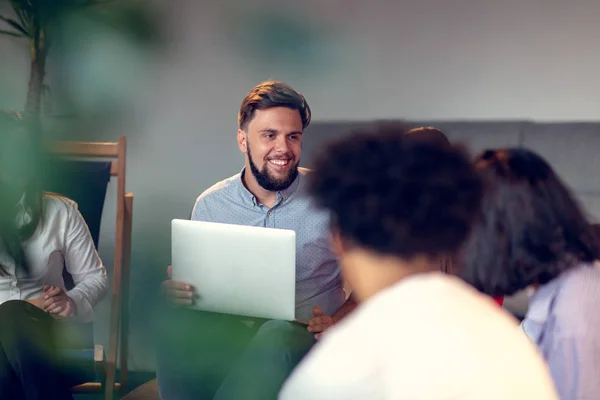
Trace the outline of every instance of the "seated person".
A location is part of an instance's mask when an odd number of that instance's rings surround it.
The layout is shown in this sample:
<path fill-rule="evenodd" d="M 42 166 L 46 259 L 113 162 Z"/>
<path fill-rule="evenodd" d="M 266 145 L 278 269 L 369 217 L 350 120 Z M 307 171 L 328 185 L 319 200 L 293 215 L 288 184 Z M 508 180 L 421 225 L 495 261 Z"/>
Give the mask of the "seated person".
<path fill-rule="evenodd" d="M 536 154 L 526 149 L 515 148 L 483 152 L 476 160 L 477 168 L 489 183 L 489 190 L 484 200 L 482 214 L 465 248 L 464 259 L 464 278 L 488 295 L 510 295 L 526 288 L 534 288 L 527 313 L 522 326 L 533 342 L 538 345 L 548 364 L 561 400 L 594 399 L 600 395 L 600 313 L 600 283 L 599 244 L 594 231 L 574 197 L 546 161 Z"/>
<path fill-rule="evenodd" d="M 41 192 L 40 183 L 40 171 L 37 163 L 41 158 L 32 139 L 30 126 L 18 114 L 0 113 L 0 398 L 13 400 L 26 399 L 72 399 L 71 390 L 57 356 L 57 349 L 70 338 L 62 336 L 65 320 L 91 321 L 93 314 L 93 308 L 108 290 L 108 279 L 87 227 L 74 202 L 60 196 Z M 65 266 L 74 279 L 75 287 L 67 292 L 62 275 Z"/>
<path fill-rule="evenodd" d="M 402 128 L 387 127 L 348 137 L 328 146 L 318 159 L 309 187 L 317 202 L 332 214 L 332 241 L 344 277 L 351 285 L 359 305 L 349 316 L 326 332 L 321 340 L 294 371 L 280 393 L 281 400 L 312 399 L 370 399 L 557 400 L 552 383 L 543 361 L 533 345 L 519 330 L 517 321 L 459 278 L 439 271 L 439 259 L 453 254 L 467 237 L 480 205 L 483 185 L 469 159 L 460 150 L 409 141 L 402 137 Z"/>
<path fill-rule="evenodd" d="M 446 135 L 438 129 L 433 127 L 420 127 L 409 130 L 406 133 L 407 140 L 418 142 L 436 144 L 448 148 L 452 146 Z M 447 273 L 455 274 L 459 272 L 454 257 L 447 257 L 441 260 L 441 270 Z M 499 306 L 503 306 L 504 296 L 498 296 L 493 299 Z"/>
<path fill-rule="evenodd" d="M 308 171 L 298 167 L 302 150 L 303 132 L 310 122 L 310 109 L 303 96 L 282 82 L 264 82 L 252 90 L 243 101 L 239 113 L 237 139 L 239 149 L 245 154 L 245 166 L 240 173 L 214 185 L 199 196 L 192 212 L 192 220 L 295 230 L 297 243 L 296 318 L 308 322 L 308 326 L 282 321 L 251 320 L 251 324 L 242 323 L 249 318 L 183 309 L 168 311 L 159 347 L 157 378 L 162 399 L 275 399 L 286 377 L 311 347 L 322 332 L 354 308 L 355 304 L 351 297 L 346 301 L 336 257 L 329 248 L 328 213 L 316 209 L 305 192 Z M 202 296 L 202 287 L 193 288 L 188 283 L 165 281 L 164 288 L 175 303 L 189 305 L 195 295 Z"/>

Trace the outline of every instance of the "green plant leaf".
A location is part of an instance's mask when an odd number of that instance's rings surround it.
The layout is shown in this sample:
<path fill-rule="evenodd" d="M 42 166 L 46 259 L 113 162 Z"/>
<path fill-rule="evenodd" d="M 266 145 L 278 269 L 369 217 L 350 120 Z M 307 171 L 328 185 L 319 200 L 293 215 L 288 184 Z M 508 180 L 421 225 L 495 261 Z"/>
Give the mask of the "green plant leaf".
<path fill-rule="evenodd" d="M 24 37 L 24 35 L 18 32 L 4 30 L 0 29 L 0 35 L 5 35 L 17 37 Z"/>
<path fill-rule="evenodd" d="M 25 36 L 29 36 L 27 30 L 14 20 L 0 15 L 0 19 L 18 31 L 23 35 Z"/>
<path fill-rule="evenodd" d="M 15 8 L 14 10 L 18 17 L 21 24 L 26 30 L 30 29 L 29 23 L 31 19 L 29 14 L 23 9 L 19 8 Z"/>
<path fill-rule="evenodd" d="M 10 3 L 14 10 L 15 9 L 20 9 L 24 10 L 29 11 L 34 7 L 31 1 L 25 0 L 10 0 Z"/>

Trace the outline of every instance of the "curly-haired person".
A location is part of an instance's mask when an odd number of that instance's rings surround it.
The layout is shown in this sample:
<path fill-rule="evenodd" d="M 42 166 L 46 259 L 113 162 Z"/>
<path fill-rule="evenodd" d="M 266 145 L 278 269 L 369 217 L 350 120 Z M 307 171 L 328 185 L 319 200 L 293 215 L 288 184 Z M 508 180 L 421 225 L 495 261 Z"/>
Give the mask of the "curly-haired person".
<path fill-rule="evenodd" d="M 600 394 L 600 285 L 599 244 L 593 228 L 566 186 L 542 157 L 526 149 L 487 150 L 479 156 L 476 162 L 478 170 L 487 179 L 488 189 L 483 201 L 482 213 L 464 250 L 464 278 L 483 292 L 492 295 L 509 295 L 526 288 L 534 288 L 528 311 L 522 326 L 530 338 L 537 344 L 548 364 L 561 400 L 596 399 Z"/>
<path fill-rule="evenodd" d="M 292 374 L 280 393 L 280 399 L 414 399 L 510 400 L 530 399 L 543 400 L 558 399 L 542 358 L 528 339 L 519 331 L 517 321 L 476 290 L 457 277 L 439 271 L 440 259 L 454 253 L 468 236 L 482 198 L 483 185 L 471 161 L 460 149 L 405 140 L 401 127 L 386 126 L 352 136 L 329 145 L 319 158 L 312 179 L 310 190 L 317 202 L 332 214 L 332 246 L 337 254 L 342 274 L 352 287 L 359 304 L 352 314 L 330 329 Z"/>

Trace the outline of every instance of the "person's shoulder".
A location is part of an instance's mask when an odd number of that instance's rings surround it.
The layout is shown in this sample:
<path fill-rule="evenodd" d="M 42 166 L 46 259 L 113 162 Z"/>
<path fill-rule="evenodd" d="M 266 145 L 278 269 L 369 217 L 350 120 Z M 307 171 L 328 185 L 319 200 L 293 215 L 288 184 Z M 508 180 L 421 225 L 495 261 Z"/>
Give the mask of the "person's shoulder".
<path fill-rule="evenodd" d="M 240 183 L 240 172 L 234 175 L 218 182 L 213 185 L 200 194 L 196 199 L 196 203 L 203 201 L 209 201 L 212 199 L 230 195 L 236 188 Z"/>
<path fill-rule="evenodd" d="M 600 262 L 593 263 L 583 263 L 576 266 L 571 269 L 564 272 L 556 278 L 558 281 L 556 299 L 557 304 L 567 303 L 576 304 L 578 309 L 580 304 L 589 303 L 600 304 L 600 271 Z"/>
<path fill-rule="evenodd" d="M 600 306 L 600 262 L 593 263 L 583 263 L 565 272 L 557 278 L 559 281 L 556 296 L 553 302 L 553 312 L 555 317 L 559 319 L 562 325 L 570 330 L 580 329 L 584 331 L 594 325 L 596 330 L 600 328 L 595 325 L 600 326 L 600 316 L 596 317 L 597 311 Z M 572 312 L 575 308 L 578 312 Z"/>
<path fill-rule="evenodd" d="M 44 212 L 47 214 L 69 214 L 73 212 L 78 210 L 78 204 L 74 201 L 62 195 L 55 193 L 49 192 L 45 192 L 43 196 Z"/>

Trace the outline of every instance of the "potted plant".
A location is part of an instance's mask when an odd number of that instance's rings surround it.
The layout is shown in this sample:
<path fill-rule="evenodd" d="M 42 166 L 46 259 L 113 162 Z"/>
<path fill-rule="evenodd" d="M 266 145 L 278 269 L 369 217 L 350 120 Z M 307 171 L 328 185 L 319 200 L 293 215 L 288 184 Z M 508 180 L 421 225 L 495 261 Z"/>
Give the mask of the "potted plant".
<path fill-rule="evenodd" d="M 86 8 L 112 3 L 111 8 L 100 10 L 96 7 L 94 12 L 88 12 L 97 20 L 137 39 L 143 41 L 153 41 L 156 26 L 149 13 L 147 8 L 137 5 L 132 2 L 119 2 L 112 0 L 9 0 L 14 13 L 14 18 L 4 15 L 0 15 L 0 20 L 5 26 L 0 23 L 0 34 L 28 40 L 31 58 L 25 114 L 34 117 L 40 117 L 44 95 L 49 93 L 49 88 L 45 85 L 46 65 L 48 55 L 60 30 L 60 23 L 63 18 L 68 15 Z"/>

